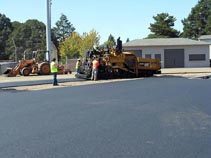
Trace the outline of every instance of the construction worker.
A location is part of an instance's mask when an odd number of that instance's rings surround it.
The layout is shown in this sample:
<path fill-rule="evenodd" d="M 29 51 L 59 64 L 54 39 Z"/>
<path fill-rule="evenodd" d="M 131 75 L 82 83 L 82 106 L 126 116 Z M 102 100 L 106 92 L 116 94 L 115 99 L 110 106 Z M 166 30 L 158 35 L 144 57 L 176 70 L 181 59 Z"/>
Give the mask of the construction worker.
<path fill-rule="evenodd" d="M 50 65 L 51 71 L 51 72 L 53 75 L 53 86 L 57 86 L 58 85 L 57 78 L 57 73 L 58 71 L 56 62 L 56 58 L 53 58 Z"/>
<path fill-rule="evenodd" d="M 117 40 L 116 53 L 118 54 L 122 53 L 122 41 L 120 40 L 120 36 Z"/>
<path fill-rule="evenodd" d="M 80 59 L 77 59 L 76 65 L 75 70 L 76 68 L 76 74 L 79 74 L 80 72 L 80 68 L 81 64 Z"/>
<path fill-rule="evenodd" d="M 91 80 L 95 80 L 96 81 L 98 77 L 98 68 L 100 64 L 99 63 L 99 59 L 95 58 L 92 63 L 92 75 Z"/>

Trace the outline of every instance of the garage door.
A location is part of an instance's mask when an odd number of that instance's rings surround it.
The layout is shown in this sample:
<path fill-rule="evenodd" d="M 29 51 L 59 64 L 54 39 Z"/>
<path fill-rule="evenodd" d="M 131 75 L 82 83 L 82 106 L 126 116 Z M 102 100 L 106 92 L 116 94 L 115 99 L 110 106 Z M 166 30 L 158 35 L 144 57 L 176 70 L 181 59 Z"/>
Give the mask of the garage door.
<path fill-rule="evenodd" d="M 179 68 L 184 67 L 184 49 L 165 49 L 164 52 L 164 67 L 167 68 Z"/>

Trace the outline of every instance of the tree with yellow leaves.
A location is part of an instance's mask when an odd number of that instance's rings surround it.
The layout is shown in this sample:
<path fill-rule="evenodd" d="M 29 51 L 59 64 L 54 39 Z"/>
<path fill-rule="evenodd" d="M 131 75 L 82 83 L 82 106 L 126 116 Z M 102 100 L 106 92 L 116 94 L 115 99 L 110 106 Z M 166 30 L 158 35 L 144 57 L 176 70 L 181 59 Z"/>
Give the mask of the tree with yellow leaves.
<path fill-rule="evenodd" d="M 96 31 L 95 30 L 91 30 L 90 33 L 83 33 L 83 34 L 81 37 L 79 33 L 75 32 L 74 32 L 65 40 L 60 44 L 59 49 L 60 47 L 60 52 L 62 60 L 66 59 L 66 57 L 70 59 L 71 58 L 75 58 L 84 57 L 85 54 L 84 53 L 85 51 L 90 50 L 92 49 L 94 45 L 98 46 L 99 44 L 100 37 Z"/>

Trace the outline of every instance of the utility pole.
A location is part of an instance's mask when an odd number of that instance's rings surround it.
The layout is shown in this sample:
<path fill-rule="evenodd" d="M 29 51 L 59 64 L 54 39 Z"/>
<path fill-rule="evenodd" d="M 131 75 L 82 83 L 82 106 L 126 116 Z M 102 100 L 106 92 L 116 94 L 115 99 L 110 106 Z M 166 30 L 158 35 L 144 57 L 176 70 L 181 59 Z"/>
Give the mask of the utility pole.
<path fill-rule="evenodd" d="M 46 60 L 49 61 L 51 60 L 51 52 L 52 54 L 51 49 L 51 0 L 46 0 L 47 4 L 47 18 L 46 33 L 46 48 L 47 46 Z"/>

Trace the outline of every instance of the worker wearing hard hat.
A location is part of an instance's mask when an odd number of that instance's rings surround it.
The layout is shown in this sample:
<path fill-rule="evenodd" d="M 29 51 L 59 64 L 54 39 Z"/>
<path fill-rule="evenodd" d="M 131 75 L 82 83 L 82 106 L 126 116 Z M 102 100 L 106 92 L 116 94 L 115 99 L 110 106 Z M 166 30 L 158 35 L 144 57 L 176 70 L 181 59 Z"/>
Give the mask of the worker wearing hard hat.
<path fill-rule="evenodd" d="M 98 77 L 98 68 L 100 64 L 99 63 L 99 59 L 95 58 L 92 63 L 92 75 L 91 80 L 95 80 L 96 81 Z"/>
<path fill-rule="evenodd" d="M 81 63 L 80 59 L 77 59 L 76 66 L 75 65 L 76 73 L 77 74 L 81 73 L 80 72 Z"/>

